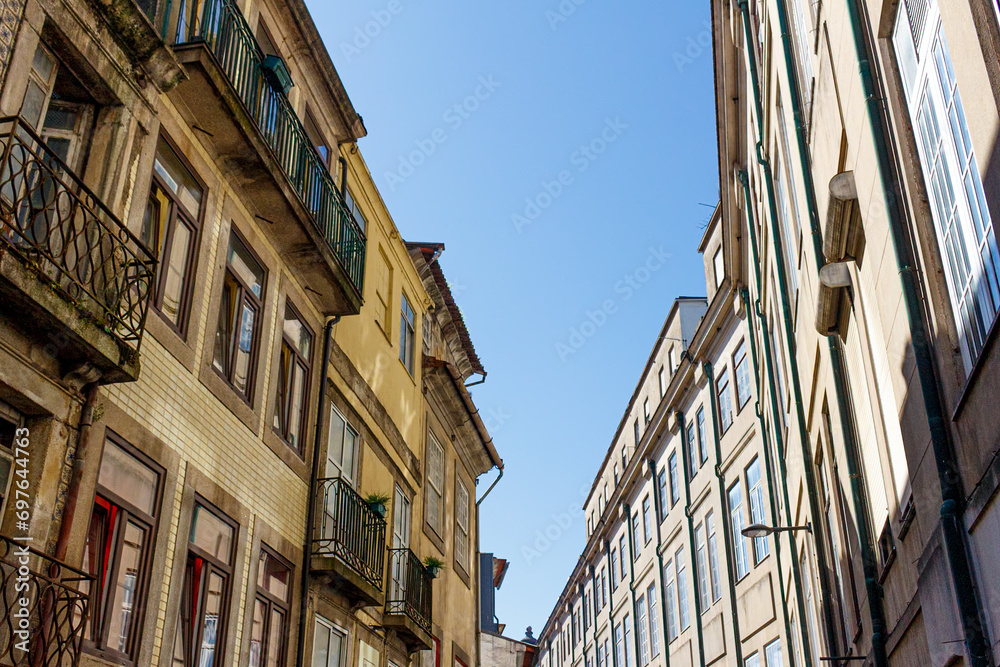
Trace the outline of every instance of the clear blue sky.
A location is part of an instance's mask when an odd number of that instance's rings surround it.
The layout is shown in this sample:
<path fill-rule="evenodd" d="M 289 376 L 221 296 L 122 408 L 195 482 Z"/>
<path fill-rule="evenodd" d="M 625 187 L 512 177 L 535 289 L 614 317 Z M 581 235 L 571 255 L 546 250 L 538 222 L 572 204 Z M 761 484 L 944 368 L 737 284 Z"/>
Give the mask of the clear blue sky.
<path fill-rule="evenodd" d="M 310 8 L 352 100 L 370 134 L 358 143 L 404 239 L 446 243 L 441 261 L 489 375 L 486 383 L 472 390 L 507 467 L 504 479 L 482 506 L 481 549 L 512 560 L 508 576 L 498 596 L 498 617 L 518 640 L 528 624 L 539 633 L 585 542 L 585 522 L 578 512 L 564 531 L 552 517 L 582 505 L 674 296 L 705 294 L 698 243 L 718 188 L 708 3 L 688 0 L 561 0 L 542 0 L 462 3 L 437 0 L 309 1 Z M 660 248 L 671 256 L 649 274 L 637 270 Z M 560 537 L 534 555 L 538 534 L 547 530 Z M 589 310 L 603 326 L 583 326 Z M 571 339 L 573 327 L 590 337 Z M 596 313 L 610 300 L 610 315 Z M 365 28 L 375 37 L 358 38 Z"/>

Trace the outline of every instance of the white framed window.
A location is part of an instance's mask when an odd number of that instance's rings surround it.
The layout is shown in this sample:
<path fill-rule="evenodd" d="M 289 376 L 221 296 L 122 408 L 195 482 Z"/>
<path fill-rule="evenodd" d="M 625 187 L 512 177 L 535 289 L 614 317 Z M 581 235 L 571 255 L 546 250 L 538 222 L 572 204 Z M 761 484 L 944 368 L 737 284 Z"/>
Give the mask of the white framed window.
<path fill-rule="evenodd" d="M 665 396 L 666 386 L 666 374 L 665 370 L 662 366 L 658 374 L 659 393 L 661 399 Z"/>
<path fill-rule="evenodd" d="M 408 299 L 404 292 L 401 296 L 400 329 L 400 343 L 399 358 L 410 375 L 412 376 L 414 372 L 415 346 L 415 313 Z"/>
<path fill-rule="evenodd" d="M 970 372 L 980 354 L 1000 308 L 1000 259 L 993 224 L 986 202 L 982 181 L 947 42 L 942 27 L 937 0 L 906 0 L 899 5 L 893 39 L 928 196 L 966 373 Z"/>
<path fill-rule="evenodd" d="M 708 574 L 707 549 L 705 535 L 704 525 L 699 523 L 695 529 L 697 592 L 699 599 L 702 613 L 706 612 L 710 605 L 710 588 Z"/>
<path fill-rule="evenodd" d="M 636 603 L 638 613 L 637 617 L 638 623 L 638 663 L 639 667 L 645 667 L 648 663 L 650 658 L 649 649 L 649 638 L 647 622 L 647 609 L 644 595 L 640 595 Z"/>
<path fill-rule="evenodd" d="M 646 595 L 648 610 L 651 652 L 651 657 L 656 657 L 659 653 L 659 626 L 656 584 L 654 582 L 649 585 Z"/>
<path fill-rule="evenodd" d="M 779 638 L 766 645 L 764 650 L 765 654 L 765 663 L 766 667 L 784 667 L 781 642 Z"/>
<path fill-rule="evenodd" d="M 713 256 L 713 267 L 715 286 L 717 290 L 721 287 L 725 277 L 725 266 L 723 248 L 720 246 L 715 252 Z"/>
<path fill-rule="evenodd" d="M 684 551 L 684 547 L 680 546 L 676 552 L 675 556 L 677 589 L 678 601 L 678 611 L 679 623 L 681 631 L 687 629 L 690 625 L 690 621 L 689 604 L 687 592 L 687 584 L 686 563 Z"/>
<path fill-rule="evenodd" d="M 717 535 L 715 525 L 715 520 L 713 512 L 707 512 L 705 522 L 708 545 L 708 557 L 712 589 L 712 600 L 713 604 L 721 599 L 722 592 L 721 588 L 717 539 Z"/>
<path fill-rule="evenodd" d="M 326 474 L 328 478 L 341 478 L 353 487 L 357 468 L 358 434 L 348 423 L 346 419 L 335 407 L 331 405 L 330 422 L 327 453 Z"/>
<path fill-rule="evenodd" d="M 455 550 L 457 563 L 464 568 L 466 572 L 470 572 L 469 562 L 470 558 L 470 504 L 471 500 L 469 490 L 461 479 L 456 478 L 455 517 Z"/>
<path fill-rule="evenodd" d="M 444 504 L 443 500 L 444 480 L 444 451 L 432 432 L 428 431 L 426 441 L 426 450 L 425 473 L 426 480 L 425 519 L 429 526 L 440 535 L 443 533 L 443 512 Z"/>
<path fill-rule="evenodd" d="M 746 481 L 749 499 L 751 519 L 752 523 L 767 524 L 766 512 L 764 504 L 765 498 L 761 476 L 759 459 L 755 457 L 746 469 Z M 770 554 L 770 547 L 769 538 L 765 536 L 753 539 L 754 562 L 759 563 Z"/>
<path fill-rule="evenodd" d="M 345 645 L 346 631 L 339 628 L 330 621 L 318 615 L 315 618 L 315 625 L 312 667 L 343 667 L 345 660 Z"/>
<path fill-rule="evenodd" d="M 666 601 L 666 617 L 668 638 L 668 642 L 672 642 L 679 634 L 676 591 L 674 566 L 672 560 L 664 564 L 664 593 Z"/>
<path fill-rule="evenodd" d="M 747 539 L 743 536 L 741 531 L 745 528 L 745 522 L 743 508 L 743 495 L 741 482 L 738 480 L 729 488 L 728 495 L 731 527 L 734 551 L 735 573 L 737 582 L 749 573 L 748 555 L 746 543 Z"/>

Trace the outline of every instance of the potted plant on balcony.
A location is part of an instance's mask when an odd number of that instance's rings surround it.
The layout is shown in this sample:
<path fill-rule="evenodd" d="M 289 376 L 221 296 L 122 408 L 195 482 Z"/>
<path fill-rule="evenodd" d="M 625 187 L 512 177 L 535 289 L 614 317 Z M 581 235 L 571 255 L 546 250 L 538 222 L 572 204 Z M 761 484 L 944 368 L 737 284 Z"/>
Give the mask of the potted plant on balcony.
<path fill-rule="evenodd" d="M 364 500 L 368 507 L 381 518 L 384 519 L 387 514 L 387 505 L 390 500 L 390 496 L 383 493 L 370 493 Z"/>
<path fill-rule="evenodd" d="M 437 578 L 440 571 L 445 565 L 443 561 L 433 556 L 429 556 L 424 558 L 423 564 L 429 576 L 433 579 Z"/>

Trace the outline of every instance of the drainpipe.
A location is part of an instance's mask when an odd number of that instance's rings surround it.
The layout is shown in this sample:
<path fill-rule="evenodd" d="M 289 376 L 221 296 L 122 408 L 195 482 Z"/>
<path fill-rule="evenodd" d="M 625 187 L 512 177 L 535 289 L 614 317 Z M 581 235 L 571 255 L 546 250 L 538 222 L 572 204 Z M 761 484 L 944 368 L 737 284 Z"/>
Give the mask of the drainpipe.
<path fill-rule="evenodd" d="M 763 108 L 749 10 L 746 0 L 739 0 L 755 105 L 758 135 L 756 147 L 757 161 L 764 170 L 770 214 L 771 234 L 775 258 L 785 334 L 796 415 L 810 513 L 813 525 L 821 525 L 819 492 L 813 462 L 813 455 L 805 417 L 787 281 L 773 178 L 772 168 L 764 153 Z M 885 656 L 885 625 L 882 592 L 874 562 L 864 555 L 873 553 L 866 496 L 855 495 L 858 504 L 856 524 L 866 529 L 858 531 L 866 582 L 873 633 L 873 650 L 876 667 L 887 667 Z M 821 240 L 817 247 L 818 218 L 809 161 L 804 149 L 805 141 L 797 79 L 793 70 L 783 2 L 778 0 L 778 12 L 782 27 L 782 40 L 794 111 L 806 188 L 814 250 L 818 250 L 818 268 L 823 266 Z M 853 487 L 859 487 L 861 481 L 857 468 L 858 440 L 849 404 L 841 350 L 828 338 L 829 350 L 835 383 L 835 396 L 839 409 L 846 456 Z M 819 531 L 813 535 L 816 542 L 817 565 L 823 590 L 832 590 L 829 567 L 826 560 L 825 536 Z M 832 610 L 828 604 L 822 606 L 828 646 L 837 646 Z M 807 642 L 802 649 L 807 663 L 810 663 L 811 644 Z"/>
<path fill-rule="evenodd" d="M 720 506 L 723 516 L 720 516 L 726 553 L 729 576 L 727 575 L 734 632 L 734 646 L 737 665 L 743 665 L 742 642 L 739 623 L 735 582 L 732 575 L 735 571 L 735 557 L 732 550 L 733 545 L 728 516 L 728 501 L 726 494 L 725 481 L 721 465 L 722 460 L 718 408 L 715 398 L 716 394 L 716 387 L 713 367 L 711 362 L 705 361 L 703 367 L 707 378 L 709 391 L 709 402 L 711 406 L 714 445 L 716 460 L 714 466 L 719 488 Z"/>
<path fill-rule="evenodd" d="M 752 358 L 756 397 L 754 408 L 763 441 L 764 466 L 768 488 L 768 497 L 771 517 L 778 518 L 780 514 L 775 501 L 777 486 L 775 482 L 774 467 L 764 415 L 760 408 L 761 382 L 753 327 L 749 325 L 750 358 Z M 780 443 L 780 426 L 775 399 L 776 393 L 770 366 L 769 348 L 766 354 L 770 387 L 770 402 L 774 427 L 770 432 L 774 433 L 775 443 Z M 783 603 L 785 595 L 784 574 L 781 558 L 781 532 L 773 532 L 774 549 L 779 590 L 779 597 Z M 780 474 L 784 505 L 786 509 L 785 524 L 792 525 L 782 444 L 776 444 L 776 453 L 781 463 L 782 470 Z M 808 644 L 808 635 L 806 631 L 804 599 L 796 590 L 796 599 L 801 620 L 800 627 L 803 645 Z M 754 317 L 748 289 L 744 286 L 739 291 L 750 324 Z M 796 582 L 800 580 L 797 552 L 794 538 L 790 538 L 793 576 Z M 782 603 L 781 607 L 786 636 L 792 638 L 792 633 L 787 605 Z M 762 328 L 765 348 L 769 347 L 765 324 Z M 746 172 L 740 172 L 741 181 Z M 760 266 L 755 257 L 755 266 Z"/>
<path fill-rule="evenodd" d="M 341 171 L 340 193 L 342 198 L 346 197 L 347 191 L 347 161 L 343 156 L 338 156 L 338 161 Z"/>
<path fill-rule="evenodd" d="M 696 616 L 696 631 L 700 662 L 705 667 L 705 658 L 700 598 L 697 582 L 698 576 L 696 558 L 696 548 L 692 512 L 690 482 L 690 471 L 693 452 L 689 451 L 686 435 L 685 415 L 683 411 L 676 411 L 675 416 L 680 428 L 680 448 L 682 455 L 684 470 L 683 474 L 686 504 L 684 510 L 688 530 L 690 559 L 692 580 L 696 584 L 694 588 L 695 593 L 694 597 Z"/>
<path fill-rule="evenodd" d="M 330 351 L 334 326 L 341 320 L 339 315 L 327 320 L 324 333 L 324 340 L 320 378 L 320 386 L 317 403 L 317 413 L 307 509 L 307 520 L 303 552 L 303 565 L 301 569 L 301 584 L 296 665 L 304 665 L 306 619 L 308 611 L 309 589 L 311 578 L 312 533 L 315 521 L 315 509 L 320 460 L 320 448 L 322 441 L 322 428 L 329 371 Z"/>
<path fill-rule="evenodd" d="M 616 657 L 616 653 L 614 645 L 614 626 L 613 609 L 614 609 L 613 598 L 614 590 L 609 583 L 608 610 L 609 631 L 611 638 L 612 645 L 610 651 L 611 667 L 618 667 Z M 610 559 L 610 542 L 606 539 L 604 544 L 608 570 L 612 582 L 614 578 L 613 566 Z"/>
<path fill-rule="evenodd" d="M 973 667 L 987 667 L 992 664 L 988 640 L 984 630 L 973 570 L 968 554 L 968 537 L 960 518 L 965 508 L 965 496 L 961 486 L 958 463 L 947 425 L 947 419 L 937 377 L 931 338 L 923 304 L 929 302 L 918 279 L 916 251 L 903 209 L 904 193 L 901 176 L 891 156 L 892 133 L 881 82 L 874 73 L 877 63 L 871 38 L 864 26 L 863 10 L 855 0 L 848 0 L 847 5 L 856 48 L 868 116 L 877 155 L 883 193 L 887 203 L 888 217 L 901 282 L 917 369 L 942 492 L 940 514 L 949 563 L 965 635 L 965 643 Z"/>
<path fill-rule="evenodd" d="M 633 629 L 636 645 L 636 664 L 638 664 L 638 639 L 639 635 L 638 614 L 638 609 L 635 592 L 635 564 L 636 560 L 635 555 L 637 546 L 634 542 L 635 537 L 631 522 L 631 506 L 626 504 L 625 509 L 628 520 L 626 524 L 627 542 L 629 546 L 629 592 L 633 610 L 632 617 Z M 623 650 L 628 652 L 628 646 L 624 644 L 624 635 L 623 637 Z"/>
<path fill-rule="evenodd" d="M 87 459 L 93 444 L 91 434 L 94 408 L 97 398 L 99 385 L 95 381 L 87 387 L 80 417 L 80 430 L 77 447 L 74 453 L 72 475 L 68 488 L 59 533 L 56 544 L 54 556 L 57 561 L 65 562 L 73 526 L 75 522 L 84 470 L 87 464 Z M 98 459 L 101 453 L 97 451 Z"/>
<path fill-rule="evenodd" d="M 663 572 L 664 566 L 662 552 L 662 520 L 665 516 L 665 508 L 662 507 L 657 485 L 657 476 L 656 465 L 653 459 L 648 459 L 647 464 L 653 480 L 654 489 L 653 494 L 656 513 L 656 533 L 657 543 L 656 548 L 658 567 L 658 573 L 660 600 L 659 611 L 662 640 L 662 652 L 666 667 L 670 667 L 668 632 L 665 614 L 666 605 L 665 588 L 663 580 Z"/>
<path fill-rule="evenodd" d="M 741 292 L 749 319 L 755 317 L 759 320 L 765 370 L 767 375 L 775 448 L 781 489 L 785 510 L 785 521 L 788 526 L 793 524 L 787 478 L 785 445 L 780 426 L 782 422 L 775 373 L 772 362 L 772 342 L 769 335 L 768 324 L 760 306 L 759 299 L 751 306 L 748 290 L 744 288 Z M 748 176 L 746 170 L 740 170 L 739 176 L 744 192 L 747 210 L 747 221 L 753 258 L 755 285 L 758 296 L 761 292 L 760 259 Z M 800 589 L 802 578 L 795 539 L 790 536 L 791 560 L 803 648 L 810 646 L 806 622 L 805 601 Z M 752 351 L 759 402 L 760 393 L 759 369 L 756 359 L 756 353 Z M 773 490 L 773 462 L 768 462 L 767 469 L 769 484 Z M 776 553 L 780 555 L 780 532 L 774 533 Z M 754 327 L 749 327 L 751 331 L 750 339 L 752 350 L 756 346 L 753 334 Z M 757 409 L 762 431 L 766 432 L 762 416 Z M 772 517 L 777 515 L 772 501 Z M 765 445 L 765 455 L 769 458 L 769 451 Z"/>

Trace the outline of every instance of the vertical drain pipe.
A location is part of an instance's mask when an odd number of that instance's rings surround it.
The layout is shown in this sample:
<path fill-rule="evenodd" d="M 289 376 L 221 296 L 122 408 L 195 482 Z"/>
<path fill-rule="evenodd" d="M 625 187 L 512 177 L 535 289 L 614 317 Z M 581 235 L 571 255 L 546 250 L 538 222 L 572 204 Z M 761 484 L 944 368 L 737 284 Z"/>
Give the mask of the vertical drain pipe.
<path fill-rule="evenodd" d="M 638 546 L 635 542 L 635 537 L 630 520 L 631 514 L 631 505 L 625 504 L 624 506 L 628 520 L 626 524 L 627 542 L 629 546 L 629 592 L 632 605 L 632 618 L 633 630 L 637 649 L 638 647 L 639 628 L 638 623 L 638 609 L 635 592 L 635 554 Z M 638 650 L 636 650 L 636 664 L 639 662 Z M 628 646 L 624 645 L 625 656 L 627 656 Z M 624 643 L 624 626 L 623 628 L 623 645 Z"/>
<path fill-rule="evenodd" d="M 666 667 L 670 667 L 668 630 L 665 616 L 666 604 L 665 588 L 663 580 L 663 571 L 664 567 L 662 551 L 662 520 L 665 516 L 665 509 L 662 505 L 660 496 L 658 491 L 656 466 L 654 460 L 651 458 L 646 461 L 653 480 L 653 489 L 654 505 L 656 512 L 656 550 L 658 567 L 659 591 L 660 603 L 658 611 L 660 618 L 659 624 L 662 636 L 662 651 Z"/>
<path fill-rule="evenodd" d="M 738 175 L 743 187 L 747 211 L 747 221 L 754 265 L 758 269 L 754 272 L 755 284 L 758 295 L 757 308 L 751 308 L 749 295 L 744 288 L 741 292 L 744 296 L 748 319 L 755 317 L 759 319 L 765 369 L 767 374 L 775 444 L 780 483 L 786 514 L 786 524 L 792 525 L 790 496 L 788 491 L 785 446 L 784 440 L 779 427 L 781 420 L 780 409 L 772 360 L 772 351 L 767 322 L 759 307 L 759 298 L 761 291 L 760 259 L 748 176 L 746 170 L 741 170 Z M 794 537 L 790 537 L 792 560 L 791 564 L 800 622 L 799 626 L 804 648 L 811 645 L 807 632 L 805 602 L 800 588 L 802 577 Z M 780 555 L 779 533 L 774 533 L 776 548 Z M 773 462 L 768 464 L 768 475 L 773 475 Z M 753 346 L 754 339 L 751 333 L 750 339 Z M 755 373 L 757 373 L 757 364 L 755 359 Z M 761 429 L 765 428 L 761 420 Z"/>
<path fill-rule="evenodd" d="M 738 0 L 742 17 L 757 119 L 758 141 L 756 146 L 758 163 L 764 167 L 770 211 L 772 239 L 775 255 L 786 342 L 790 352 L 791 379 L 812 525 L 821 525 L 819 494 L 813 463 L 812 450 L 805 420 L 801 383 L 795 346 L 784 259 L 771 166 L 764 154 L 763 139 L 763 108 L 747 0 Z M 833 340 L 828 339 L 836 394 L 852 491 L 858 504 L 856 522 L 859 528 L 858 532 L 872 627 L 875 667 L 887 667 L 885 652 L 885 621 L 881 586 L 873 557 L 873 540 L 869 528 L 871 523 L 866 494 L 858 495 L 861 484 L 857 458 L 858 442 L 847 387 L 842 353 Z M 821 240 L 817 246 L 818 217 L 811 174 L 805 149 L 803 128 L 801 124 L 801 107 L 795 75 L 791 65 L 790 45 L 787 38 L 787 29 L 782 29 L 782 39 L 799 140 L 800 154 L 806 187 L 814 249 L 818 251 L 818 267 L 823 265 Z M 813 536 L 816 541 L 817 563 L 823 590 L 833 590 L 826 558 L 825 537 L 818 531 Z M 828 645 L 835 646 L 835 631 L 830 605 L 822 605 Z M 778 14 L 783 26 L 787 24 L 782 0 L 778 0 Z M 803 646 L 806 663 L 810 663 L 811 644 Z"/>
<path fill-rule="evenodd" d="M 728 517 L 728 501 L 726 494 L 725 481 L 721 465 L 722 460 L 718 408 L 715 398 L 716 394 L 716 386 L 713 366 L 711 362 L 707 361 L 702 365 L 707 378 L 712 417 L 714 446 L 716 459 L 714 467 L 719 486 L 720 506 L 723 515 L 720 516 L 727 559 L 729 591 L 734 631 L 734 646 L 737 665 L 743 665 L 742 639 L 740 631 L 735 584 L 733 577 L 735 570 L 735 557 L 732 552 L 733 544 Z"/>
<path fill-rule="evenodd" d="M 987 667 L 991 664 L 989 643 L 983 625 L 973 569 L 968 554 L 968 536 L 960 521 L 965 505 L 954 447 L 951 441 L 936 372 L 931 339 L 924 309 L 925 295 L 918 279 L 914 241 L 908 229 L 902 203 L 904 199 L 901 177 L 890 154 L 891 131 L 881 83 L 873 71 L 877 66 L 876 54 L 869 35 L 864 26 L 863 10 L 855 0 L 848 0 L 848 13 L 854 37 L 868 118 L 873 136 L 883 192 L 887 205 L 889 222 L 903 293 L 923 400 L 928 422 L 942 494 L 940 513 L 946 549 L 965 635 L 965 645 L 974 667 Z"/>
<path fill-rule="evenodd" d="M 697 583 L 697 576 L 696 549 L 691 502 L 690 476 L 691 464 L 695 452 L 690 451 L 686 433 L 685 415 L 683 411 L 676 411 L 675 416 L 680 428 L 680 450 L 682 454 L 684 472 L 683 473 L 685 492 L 685 506 L 684 510 L 687 525 L 690 544 L 689 548 L 692 580 Z M 702 667 L 705 667 L 705 657 L 700 598 L 698 589 L 696 584 L 694 597 L 696 616 L 696 627 L 699 656 Z"/>
<path fill-rule="evenodd" d="M 304 665 L 306 619 L 308 612 L 309 589 L 311 578 L 312 539 L 315 520 L 315 510 L 320 458 L 319 453 L 322 440 L 322 428 L 329 371 L 330 351 L 334 326 L 340 321 L 341 316 L 334 316 L 327 321 L 324 332 L 324 342 L 320 375 L 320 387 L 317 404 L 317 417 L 315 426 L 314 445 L 307 503 L 307 521 L 304 542 L 300 598 L 296 665 Z"/>

